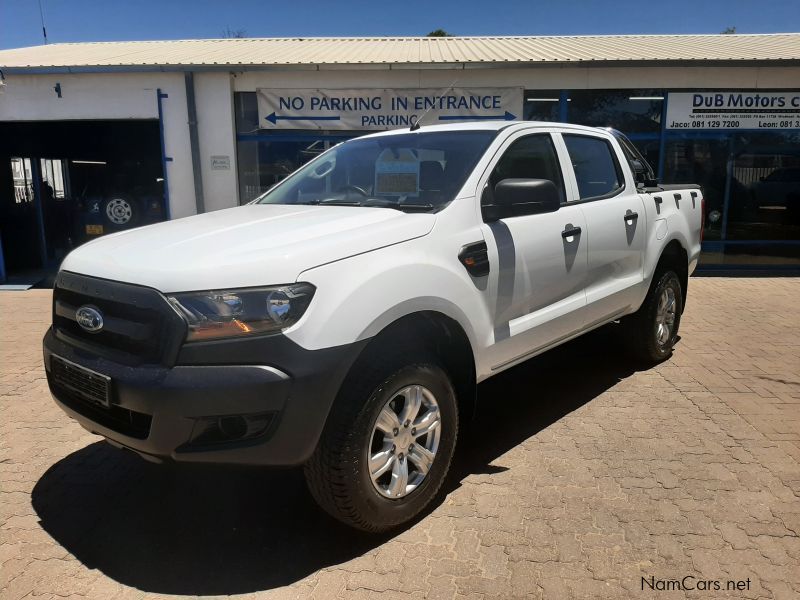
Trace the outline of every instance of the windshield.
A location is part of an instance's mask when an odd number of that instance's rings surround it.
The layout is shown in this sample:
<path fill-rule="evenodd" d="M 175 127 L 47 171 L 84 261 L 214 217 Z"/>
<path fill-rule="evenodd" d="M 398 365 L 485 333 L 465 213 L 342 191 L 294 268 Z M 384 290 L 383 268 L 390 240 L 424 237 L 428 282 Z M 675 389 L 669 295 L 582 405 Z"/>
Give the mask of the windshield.
<path fill-rule="evenodd" d="M 350 140 L 335 147 L 295 172 L 284 181 L 254 202 L 258 204 L 309 204 L 384 207 L 410 211 L 433 211 L 441 208 L 454 199 L 469 174 L 496 134 L 495 130 L 459 131 L 411 133 Z"/>

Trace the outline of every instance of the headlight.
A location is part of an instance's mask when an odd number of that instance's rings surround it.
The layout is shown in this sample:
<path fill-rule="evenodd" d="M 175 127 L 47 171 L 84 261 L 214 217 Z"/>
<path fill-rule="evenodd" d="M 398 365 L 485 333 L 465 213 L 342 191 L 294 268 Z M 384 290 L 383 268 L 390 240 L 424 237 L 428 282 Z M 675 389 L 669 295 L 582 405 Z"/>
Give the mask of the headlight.
<path fill-rule="evenodd" d="M 316 289 L 308 282 L 288 285 L 272 287 L 183 293 L 168 296 L 169 301 L 188 323 L 187 341 L 196 341 L 276 332 L 289 327 L 298 321 L 308 307 Z"/>

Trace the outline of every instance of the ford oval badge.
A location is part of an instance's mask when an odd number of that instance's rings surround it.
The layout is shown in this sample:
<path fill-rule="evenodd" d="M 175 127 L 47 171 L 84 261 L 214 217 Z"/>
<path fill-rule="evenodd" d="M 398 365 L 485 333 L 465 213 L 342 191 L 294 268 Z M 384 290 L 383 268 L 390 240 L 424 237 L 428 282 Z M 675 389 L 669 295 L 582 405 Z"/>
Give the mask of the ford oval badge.
<path fill-rule="evenodd" d="M 81 328 L 90 333 L 96 333 L 102 330 L 104 324 L 103 317 L 99 310 L 95 307 L 88 305 L 83 305 L 76 310 L 75 317 L 76 321 Z"/>

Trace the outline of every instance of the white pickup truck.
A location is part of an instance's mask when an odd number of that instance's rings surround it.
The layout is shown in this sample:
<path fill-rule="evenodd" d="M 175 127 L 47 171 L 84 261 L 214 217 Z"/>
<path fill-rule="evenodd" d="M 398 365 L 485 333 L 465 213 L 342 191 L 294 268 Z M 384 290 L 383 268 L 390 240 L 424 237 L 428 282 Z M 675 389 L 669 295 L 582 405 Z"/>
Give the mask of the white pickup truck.
<path fill-rule="evenodd" d="M 564 124 L 521 122 L 424 127 L 369 135 L 339 144 L 304 166 L 249 205 L 116 233 L 77 248 L 64 260 L 54 288 L 53 323 L 43 342 L 49 388 L 60 406 L 88 430 L 154 461 L 304 466 L 310 491 L 327 512 L 357 528 L 377 532 L 405 524 L 426 507 L 442 485 L 455 449 L 459 426 L 473 411 L 477 383 L 599 326 L 621 320 L 637 356 L 652 363 L 668 358 L 676 341 L 689 278 L 700 254 L 703 200 L 698 186 L 656 186 L 650 167 L 619 132 Z"/>

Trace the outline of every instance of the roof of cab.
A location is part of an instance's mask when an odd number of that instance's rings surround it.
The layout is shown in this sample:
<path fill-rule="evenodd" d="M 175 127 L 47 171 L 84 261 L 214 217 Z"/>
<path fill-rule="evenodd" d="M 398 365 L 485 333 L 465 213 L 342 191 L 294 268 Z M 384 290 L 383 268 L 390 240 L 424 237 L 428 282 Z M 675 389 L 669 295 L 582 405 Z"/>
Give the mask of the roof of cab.
<path fill-rule="evenodd" d="M 529 128 L 560 128 L 607 134 L 606 130 L 598 128 L 568 123 L 536 121 L 465 121 L 460 123 L 427 125 L 421 125 L 418 129 L 412 130 L 407 127 L 385 131 L 376 132 L 356 139 L 400 134 L 457 131 L 498 131 L 510 128 L 518 129 Z"/>

